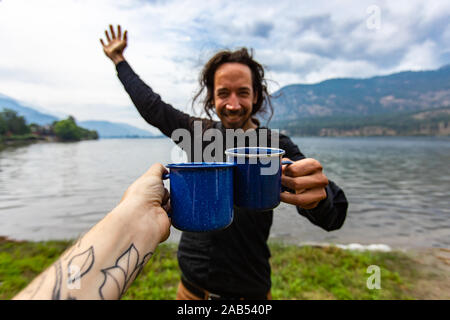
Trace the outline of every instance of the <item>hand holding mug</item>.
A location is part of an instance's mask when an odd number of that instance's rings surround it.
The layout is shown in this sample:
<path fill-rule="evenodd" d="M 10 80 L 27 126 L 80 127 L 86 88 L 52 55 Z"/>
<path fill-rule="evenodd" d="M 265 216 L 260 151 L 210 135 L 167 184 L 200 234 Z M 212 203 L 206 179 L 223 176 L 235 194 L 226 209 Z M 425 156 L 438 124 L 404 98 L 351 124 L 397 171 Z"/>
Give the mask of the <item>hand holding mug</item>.
<path fill-rule="evenodd" d="M 141 215 L 146 216 L 147 220 L 150 221 L 149 228 L 152 227 L 151 233 L 157 235 L 160 242 L 165 241 L 169 235 L 171 222 L 167 213 L 170 209 L 169 194 L 168 190 L 164 187 L 162 179 L 163 174 L 167 173 L 166 168 L 161 164 L 157 163 L 152 165 L 148 171 L 140 177 L 132 184 L 128 188 L 124 194 L 120 202 L 120 206 L 127 208 L 136 215 Z"/>
<path fill-rule="evenodd" d="M 295 191 L 295 194 L 284 192 L 281 193 L 281 201 L 298 206 L 305 209 L 313 209 L 318 205 L 320 201 L 327 198 L 327 194 L 325 188 L 328 184 L 328 180 L 322 171 L 323 169 L 321 165 L 317 160 L 309 158 L 296 161 L 289 165 L 284 165 L 282 168 L 281 184 Z M 282 160 L 288 160 L 290 159 L 284 158 Z"/>

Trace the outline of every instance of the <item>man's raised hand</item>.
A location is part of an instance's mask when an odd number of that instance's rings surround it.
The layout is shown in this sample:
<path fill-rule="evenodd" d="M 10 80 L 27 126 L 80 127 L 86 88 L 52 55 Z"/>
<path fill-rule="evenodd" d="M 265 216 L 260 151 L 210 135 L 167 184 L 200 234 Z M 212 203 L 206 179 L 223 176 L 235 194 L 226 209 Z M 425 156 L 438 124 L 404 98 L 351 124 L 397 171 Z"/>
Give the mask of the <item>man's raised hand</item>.
<path fill-rule="evenodd" d="M 103 47 L 104 52 L 113 62 L 116 66 L 120 62 L 125 60 L 123 54 L 124 51 L 127 45 L 127 31 L 123 32 L 123 38 L 120 24 L 117 27 L 117 36 L 112 25 L 109 26 L 110 31 L 110 35 L 106 29 L 105 34 L 107 41 L 106 45 L 102 38 L 100 41 Z"/>

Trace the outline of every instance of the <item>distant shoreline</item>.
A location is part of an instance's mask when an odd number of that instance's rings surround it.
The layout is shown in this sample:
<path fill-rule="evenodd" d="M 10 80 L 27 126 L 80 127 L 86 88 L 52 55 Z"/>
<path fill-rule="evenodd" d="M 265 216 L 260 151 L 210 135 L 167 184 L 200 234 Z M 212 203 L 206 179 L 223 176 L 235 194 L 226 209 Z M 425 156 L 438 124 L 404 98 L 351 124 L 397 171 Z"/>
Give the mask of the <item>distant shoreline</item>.
<path fill-rule="evenodd" d="M 77 142 L 84 141 L 97 140 L 99 139 L 84 139 L 77 141 L 59 141 L 56 137 L 46 136 L 48 137 L 34 136 L 28 136 L 30 137 L 22 138 L 24 139 L 18 138 L 0 140 L 0 151 L 9 147 L 15 147 L 26 146 L 37 143 L 58 143 Z"/>
<path fill-rule="evenodd" d="M 377 135 L 373 136 L 329 136 L 307 135 L 290 135 L 290 138 L 309 138 L 342 139 L 349 139 L 347 140 L 356 139 L 393 139 L 411 139 L 424 138 L 440 140 L 444 140 L 450 141 L 450 136 L 420 135 L 407 135 L 389 136 L 391 135 L 381 136 Z M 0 140 L 0 152 L 8 148 L 27 146 L 38 143 L 65 143 L 73 141 L 59 141 L 56 139 L 52 139 L 37 137 L 33 139 L 7 140 Z M 150 137 L 100 137 L 97 139 L 88 139 L 72 142 L 92 141 L 97 140 L 132 140 L 137 139 L 142 140 L 165 139 L 171 139 L 163 135 L 160 136 Z"/>
<path fill-rule="evenodd" d="M 113 139 L 161 139 L 168 138 L 162 135 L 160 136 L 143 137 L 138 136 L 136 137 L 132 136 L 122 137 L 124 136 L 112 137 L 100 137 L 97 139 L 83 139 L 79 141 L 60 141 L 54 137 L 48 137 L 30 136 L 22 139 L 18 138 L 0 140 L 0 150 L 10 147 L 17 147 L 30 145 L 36 143 L 56 143 L 75 142 L 88 141 L 104 139 L 104 140 Z"/>
<path fill-rule="evenodd" d="M 104 137 L 100 136 L 99 139 L 154 139 L 169 138 L 163 135 L 159 135 L 161 136 L 110 136 Z"/>

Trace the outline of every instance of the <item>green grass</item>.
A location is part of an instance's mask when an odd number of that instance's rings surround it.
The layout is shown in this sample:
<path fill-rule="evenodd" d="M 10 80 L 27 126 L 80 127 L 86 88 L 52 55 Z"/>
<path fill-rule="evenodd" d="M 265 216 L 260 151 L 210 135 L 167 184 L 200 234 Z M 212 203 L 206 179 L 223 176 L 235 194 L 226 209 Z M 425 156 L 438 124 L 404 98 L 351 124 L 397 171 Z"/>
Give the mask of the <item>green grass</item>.
<path fill-rule="evenodd" d="M 272 254 L 272 294 L 274 299 L 414 299 L 415 284 L 421 277 L 420 272 L 414 268 L 415 264 L 411 257 L 401 252 L 359 252 L 343 250 L 333 247 L 325 248 L 307 247 L 270 243 Z M 13 242 L 0 239 L 0 299 L 10 299 L 30 282 L 38 274 L 53 263 L 72 242 L 69 241 L 35 242 Z M 179 271 L 176 256 L 177 246 L 173 244 L 161 244 L 145 268 L 122 299 L 174 299 L 179 279 Z M 378 265 L 381 271 L 381 289 L 368 290 L 366 283 L 369 276 L 366 269 L 371 265 Z"/>
<path fill-rule="evenodd" d="M 0 238 L 0 299 L 10 299 L 30 282 L 37 275 L 53 263 L 67 247 L 72 242 L 68 241 L 34 242 L 18 242 L 4 241 Z"/>
<path fill-rule="evenodd" d="M 412 268 L 414 264 L 408 256 L 400 252 L 360 252 L 344 250 L 335 247 L 323 248 L 289 246 L 280 244 L 272 244 L 272 292 L 274 299 L 362 299 L 366 300 L 379 299 L 414 299 L 411 295 L 414 280 L 418 278 L 418 271 Z M 367 268 L 372 265 L 380 266 L 381 290 L 367 288 L 367 280 L 372 274 L 367 272 Z"/>
<path fill-rule="evenodd" d="M 177 259 L 177 244 L 161 244 L 157 249 L 147 265 L 146 265 L 141 273 L 122 298 L 127 300 L 134 299 L 146 300 L 149 299 L 155 300 L 170 299 L 175 299 L 177 287 L 180 280 L 180 274 Z"/>

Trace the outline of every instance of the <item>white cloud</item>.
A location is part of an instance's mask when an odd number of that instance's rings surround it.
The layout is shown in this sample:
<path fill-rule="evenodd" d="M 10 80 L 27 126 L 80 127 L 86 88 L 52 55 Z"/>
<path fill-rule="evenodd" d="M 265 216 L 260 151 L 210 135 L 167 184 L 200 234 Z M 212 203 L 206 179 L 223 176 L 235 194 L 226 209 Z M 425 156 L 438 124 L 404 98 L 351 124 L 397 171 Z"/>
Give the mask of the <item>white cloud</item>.
<path fill-rule="evenodd" d="M 148 128 L 136 111 L 118 79 L 113 64 L 104 56 L 99 41 L 110 23 L 119 23 L 129 31 L 129 45 L 124 55 L 138 74 L 168 102 L 181 109 L 190 110 L 190 102 L 197 85 L 197 78 L 202 66 L 214 51 L 226 47 L 246 46 L 255 48 L 256 58 L 269 68 L 269 77 L 281 86 L 301 82 L 317 82 L 332 77 L 364 77 L 407 69 L 435 68 L 444 62 L 439 60 L 449 52 L 448 24 L 441 28 L 445 15 L 450 9 L 450 5 L 445 1 L 430 1 L 423 5 L 421 1 L 317 1 L 310 3 L 295 1 L 202 1 L 184 0 L 162 1 L 120 0 L 110 1 L 42 0 L 38 1 L 2 0 L 0 4 L 0 42 L 2 46 L 0 65 L 0 92 L 30 104 L 58 113 L 73 114 L 78 120 L 99 119 L 114 121 L 124 121 L 142 128 Z M 374 31 L 366 28 L 367 8 L 374 4 L 380 7 L 381 13 L 381 29 Z"/>
<path fill-rule="evenodd" d="M 432 40 L 428 40 L 423 43 L 414 45 L 413 45 L 405 56 L 401 62 L 397 67 L 398 71 L 403 70 L 428 70 L 440 67 L 437 63 L 437 51 L 436 45 Z"/>

